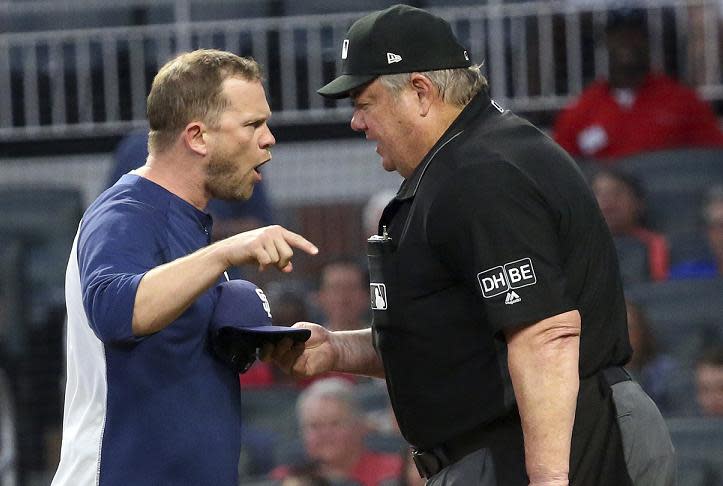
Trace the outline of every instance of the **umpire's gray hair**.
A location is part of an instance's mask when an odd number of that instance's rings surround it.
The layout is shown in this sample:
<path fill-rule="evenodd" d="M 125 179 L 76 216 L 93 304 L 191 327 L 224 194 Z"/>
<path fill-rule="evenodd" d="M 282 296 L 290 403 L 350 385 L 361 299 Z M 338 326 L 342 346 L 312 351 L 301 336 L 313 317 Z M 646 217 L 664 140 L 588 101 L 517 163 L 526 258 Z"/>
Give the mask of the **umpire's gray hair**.
<path fill-rule="evenodd" d="M 361 408 L 355 386 L 348 381 L 341 378 L 332 377 L 319 380 L 314 382 L 303 391 L 298 398 L 296 408 L 297 416 L 300 417 L 302 409 L 306 403 L 312 400 L 325 398 L 337 400 L 346 404 L 353 416 L 357 418 L 361 416 Z"/>
<path fill-rule="evenodd" d="M 481 73 L 481 65 L 474 65 L 467 68 L 459 68 L 428 71 L 418 73 L 427 77 L 438 90 L 444 102 L 459 107 L 464 107 L 481 89 L 486 88 L 488 84 L 486 79 Z M 402 74 L 382 75 L 378 79 L 394 96 L 409 84 L 412 73 L 400 73 Z"/>

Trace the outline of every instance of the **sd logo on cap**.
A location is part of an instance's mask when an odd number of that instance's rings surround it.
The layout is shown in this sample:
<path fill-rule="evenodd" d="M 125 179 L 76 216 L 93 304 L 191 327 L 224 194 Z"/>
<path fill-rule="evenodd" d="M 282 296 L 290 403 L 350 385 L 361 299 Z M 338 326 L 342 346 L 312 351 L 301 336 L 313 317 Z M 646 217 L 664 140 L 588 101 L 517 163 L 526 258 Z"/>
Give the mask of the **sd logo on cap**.
<path fill-rule="evenodd" d="M 272 325 L 270 305 L 263 291 L 251 282 L 243 280 L 233 280 L 217 285 L 214 290 L 214 298 L 216 302 L 209 329 L 212 348 L 216 356 L 240 373 L 247 371 L 255 361 L 258 355 L 258 351 L 265 343 L 275 343 L 287 336 L 296 342 L 303 342 L 309 339 L 311 332 L 306 329 Z"/>

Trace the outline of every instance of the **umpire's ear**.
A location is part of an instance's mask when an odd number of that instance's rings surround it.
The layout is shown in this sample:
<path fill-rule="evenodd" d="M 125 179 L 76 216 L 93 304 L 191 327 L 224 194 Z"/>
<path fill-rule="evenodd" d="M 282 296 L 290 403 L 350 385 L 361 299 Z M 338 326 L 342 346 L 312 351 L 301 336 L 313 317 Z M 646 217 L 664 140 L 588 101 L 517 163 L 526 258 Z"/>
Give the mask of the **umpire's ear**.
<path fill-rule="evenodd" d="M 208 145 L 210 136 L 204 123 L 200 121 L 193 121 L 188 123 L 182 132 L 181 137 L 184 145 L 187 149 L 200 156 L 206 156 L 208 153 Z"/>
<path fill-rule="evenodd" d="M 412 73 L 410 77 L 410 84 L 417 96 L 418 110 L 419 115 L 423 117 L 427 116 L 433 103 L 438 96 L 438 92 L 433 83 L 425 75 L 418 73 Z"/>

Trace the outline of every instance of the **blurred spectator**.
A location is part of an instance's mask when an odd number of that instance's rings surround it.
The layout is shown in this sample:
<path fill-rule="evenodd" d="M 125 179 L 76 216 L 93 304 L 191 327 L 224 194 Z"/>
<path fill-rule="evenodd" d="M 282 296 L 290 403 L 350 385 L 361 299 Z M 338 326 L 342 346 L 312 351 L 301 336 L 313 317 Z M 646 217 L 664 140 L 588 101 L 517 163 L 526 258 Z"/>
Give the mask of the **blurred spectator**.
<path fill-rule="evenodd" d="M 302 465 L 302 466 L 291 468 L 288 475 L 281 481 L 280 486 L 332 486 L 332 483 L 321 476 L 318 471 L 316 466 L 312 465 Z"/>
<path fill-rule="evenodd" d="M 370 327 L 369 318 L 370 307 L 369 294 L 369 283 L 367 271 L 358 261 L 347 257 L 341 257 L 329 261 L 321 268 L 319 283 L 319 288 L 316 294 L 316 301 L 323 315 L 322 324 L 327 328 L 334 331 L 364 329 Z M 352 374 L 333 371 L 312 377 L 298 379 L 297 384 L 302 387 L 306 387 L 317 381 L 332 377 L 340 378 L 352 383 L 356 383 L 367 378 Z"/>
<path fill-rule="evenodd" d="M 696 364 L 696 375 L 697 397 L 702 414 L 708 416 L 723 417 L 723 345 L 719 342 L 713 345 L 702 352 Z"/>
<path fill-rule="evenodd" d="M 669 254 L 668 243 L 664 236 L 648 229 L 644 226 L 645 207 L 643 190 L 638 180 L 632 176 L 613 169 L 606 169 L 598 172 L 592 176 L 591 185 L 607 224 L 613 236 L 618 252 L 621 275 L 625 284 L 643 280 L 661 281 L 666 279 L 669 271 Z M 642 255 L 641 260 L 636 257 Z M 643 261 L 641 265 L 637 260 Z"/>
<path fill-rule="evenodd" d="M 657 405 L 663 415 L 669 415 L 675 408 L 674 403 L 675 399 L 674 392 L 671 388 L 671 377 L 676 372 L 677 364 L 672 357 L 659 351 L 654 337 L 651 331 L 647 317 L 639 306 L 627 300 L 626 304 L 629 338 L 633 353 L 631 361 L 626 365 L 626 369 L 634 376 L 636 380 Z"/>
<path fill-rule="evenodd" d="M 671 268 L 670 279 L 701 278 L 715 277 L 723 275 L 723 185 L 717 185 L 710 188 L 707 192 L 703 209 L 703 216 L 706 227 L 707 242 L 710 252 L 708 257 L 678 264 Z"/>
<path fill-rule="evenodd" d="M 372 195 L 368 200 L 362 210 L 363 236 L 368 237 L 378 233 L 378 226 L 382 213 L 386 206 L 396 195 L 397 190 L 388 189 L 384 189 Z"/>
<path fill-rule="evenodd" d="M 231 201 L 211 200 L 205 210 L 214 217 L 213 232 L 213 241 L 223 239 L 234 234 L 270 224 L 272 219 L 272 210 L 266 195 L 264 183 L 256 184 L 251 198 L 247 201 Z M 114 155 L 115 164 L 107 181 L 108 188 L 112 185 L 123 175 L 132 170 L 145 164 L 148 154 L 147 144 L 148 140 L 147 130 L 133 131 L 125 136 L 119 144 Z"/>
<path fill-rule="evenodd" d="M 330 378 L 315 382 L 300 394 L 297 404 L 297 415 L 301 430 L 305 455 L 310 464 L 314 464 L 321 476 L 331 481 L 356 481 L 362 486 L 379 486 L 384 481 L 398 477 L 401 470 L 401 459 L 398 455 L 373 452 L 366 447 L 365 442 L 367 431 L 354 385 L 338 378 Z M 286 478 L 292 468 L 288 466 L 281 466 L 272 472 L 272 477 L 278 479 Z"/>
<path fill-rule="evenodd" d="M 625 8 L 611 12 L 606 27 L 606 41 L 609 54 L 609 78 L 591 83 L 575 102 L 562 111 L 555 122 L 553 138 L 574 157 L 581 158 L 604 159 L 602 163 L 611 163 L 611 159 L 648 151 L 686 147 L 723 147 L 723 136 L 712 108 L 700 99 L 694 91 L 664 74 L 651 71 L 646 17 L 643 10 Z"/>
<path fill-rule="evenodd" d="M 368 317 L 370 309 L 368 276 L 365 268 L 358 262 L 349 258 L 339 258 L 326 263 L 320 272 L 320 283 L 317 295 L 318 304 L 324 315 L 324 326 L 335 331 L 360 329 L 369 327 Z"/>

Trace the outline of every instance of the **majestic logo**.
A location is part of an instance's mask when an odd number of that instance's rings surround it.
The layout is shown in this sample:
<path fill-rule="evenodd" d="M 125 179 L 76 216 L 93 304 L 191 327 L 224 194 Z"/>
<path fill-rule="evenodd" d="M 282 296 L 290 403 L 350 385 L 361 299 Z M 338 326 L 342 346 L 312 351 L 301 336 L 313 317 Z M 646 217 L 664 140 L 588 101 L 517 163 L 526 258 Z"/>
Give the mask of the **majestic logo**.
<path fill-rule="evenodd" d="M 390 64 L 402 61 L 402 57 L 399 55 L 389 52 L 387 52 L 387 60 L 388 64 Z"/>
<path fill-rule="evenodd" d="M 262 290 L 257 288 L 255 290 L 262 303 L 263 308 L 266 312 L 269 318 L 271 318 L 272 317 L 269 302 L 266 296 Z"/>
<path fill-rule="evenodd" d="M 344 39 L 342 47 L 342 54 L 341 56 L 342 60 L 346 59 L 348 54 L 349 40 L 350 39 Z"/>
<path fill-rule="evenodd" d="M 484 298 L 490 298 L 512 290 L 532 285 L 536 283 L 536 277 L 532 263 L 530 258 L 524 258 L 480 272 L 477 276 L 482 292 Z M 522 300 L 516 293 L 512 292 L 514 295 L 511 300 L 517 299 Z"/>
<path fill-rule="evenodd" d="M 505 304 L 510 305 L 521 301 L 522 300 L 516 292 L 512 291 L 507 294 L 507 295 L 505 299 Z"/>
<path fill-rule="evenodd" d="M 371 283 L 370 286 L 371 308 L 374 310 L 387 310 L 387 297 L 385 284 L 381 283 Z"/>

